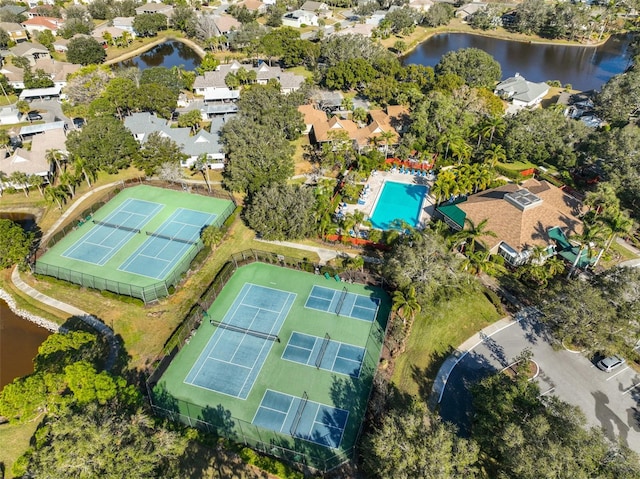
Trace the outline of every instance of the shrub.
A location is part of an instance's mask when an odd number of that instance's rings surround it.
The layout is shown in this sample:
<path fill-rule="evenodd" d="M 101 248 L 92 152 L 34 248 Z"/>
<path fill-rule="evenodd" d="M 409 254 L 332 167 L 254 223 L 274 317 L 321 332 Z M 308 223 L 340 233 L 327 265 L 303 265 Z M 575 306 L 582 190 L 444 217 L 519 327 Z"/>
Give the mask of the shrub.
<path fill-rule="evenodd" d="M 295 470 L 274 458 L 266 456 L 261 456 L 251 449 L 247 448 L 243 448 L 240 452 L 240 457 L 247 463 L 258 467 L 263 470 L 275 475 L 283 479 L 304 479 L 304 474 Z"/>

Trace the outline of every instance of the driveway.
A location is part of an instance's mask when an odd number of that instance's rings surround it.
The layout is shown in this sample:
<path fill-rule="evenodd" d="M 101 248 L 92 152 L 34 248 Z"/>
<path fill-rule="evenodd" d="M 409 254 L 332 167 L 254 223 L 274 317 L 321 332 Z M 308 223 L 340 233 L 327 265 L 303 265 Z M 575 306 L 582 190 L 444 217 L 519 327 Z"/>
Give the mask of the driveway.
<path fill-rule="evenodd" d="M 34 100 L 30 102 L 31 110 L 37 110 L 42 113 L 43 119 L 47 122 L 60 121 L 64 121 L 70 131 L 76 128 L 71 120 L 71 119 L 65 116 L 62 111 L 61 105 L 57 100 L 54 99 L 50 100 Z"/>
<path fill-rule="evenodd" d="M 640 452 L 640 429 L 638 421 L 640 394 L 640 376 L 631 367 L 624 367 L 611 373 L 602 372 L 581 354 L 564 349 L 554 350 L 551 345 L 551 339 L 537 320 L 530 316 L 499 331 L 490 337 L 482 337 L 483 342 L 471 349 L 453 370 L 447 380 L 440 404 L 440 413 L 443 418 L 457 425 L 463 435 L 468 435 L 472 416 L 470 386 L 486 375 L 500 370 L 511 363 L 526 348 L 530 349 L 540 370 L 537 380 L 542 395 L 554 394 L 564 401 L 580 407 L 587 419 L 589 425 L 604 428 L 605 434 L 613 440 L 619 438 L 633 450 Z"/>

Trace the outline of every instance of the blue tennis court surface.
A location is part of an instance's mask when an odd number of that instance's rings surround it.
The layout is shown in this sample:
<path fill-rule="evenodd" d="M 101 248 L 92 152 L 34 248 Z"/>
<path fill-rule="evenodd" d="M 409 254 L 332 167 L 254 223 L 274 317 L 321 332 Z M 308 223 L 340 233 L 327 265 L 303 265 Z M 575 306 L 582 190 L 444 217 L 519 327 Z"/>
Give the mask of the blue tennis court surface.
<path fill-rule="evenodd" d="M 314 285 L 310 294 L 305 304 L 306 308 L 313 309 L 325 312 L 334 313 L 352 318 L 371 322 L 375 320 L 380 301 L 378 298 L 351 293 L 346 290 L 346 286 L 343 290 L 337 290 Z"/>
<path fill-rule="evenodd" d="M 365 349 L 360 347 L 332 340 L 328 336 L 324 338 L 305 334 L 298 332 L 293 332 L 281 358 L 310 366 L 358 378 L 364 357 Z"/>
<path fill-rule="evenodd" d="M 126 244 L 137 232 L 96 224 L 91 230 L 64 252 L 61 256 L 102 266 Z M 112 224 L 140 230 L 150 220 L 164 207 L 160 204 L 136 199 L 127 199 L 117 208 L 101 221 Z"/>
<path fill-rule="evenodd" d="M 246 399 L 274 342 L 245 333 L 218 327 L 183 382 L 242 399 Z M 222 323 L 256 331 L 277 335 L 295 299 L 296 294 L 284 291 L 246 283 L 223 318 Z"/>
<path fill-rule="evenodd" d="M 217 215 L 187 209 L 179 208 L 153 233 L 163 235 L 168 238 L 151 236 L 123 263 L 118 268 L 119 270 L 157 279 L 164 279 L 199 238 L 202 229 L 213 222 Z M 175 241 L 169 238 L 175 238 Z"/>
<path fill-rule="evenodd" d="M 336 408 L 312 401 L 267 389 L 253 420 L 252 423 L 270 430 L 287 434 L 293 437 L 300 438 L 326 447 L 338 448 L 341 443 L 349 412 L 342 409 Z"/>

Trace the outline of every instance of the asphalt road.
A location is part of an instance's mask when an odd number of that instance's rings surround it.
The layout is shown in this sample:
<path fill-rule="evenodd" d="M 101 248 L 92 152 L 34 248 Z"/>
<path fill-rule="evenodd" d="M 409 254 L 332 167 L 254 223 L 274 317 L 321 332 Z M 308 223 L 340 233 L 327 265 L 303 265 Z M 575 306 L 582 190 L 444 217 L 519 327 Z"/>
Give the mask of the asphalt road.
<path fill-rule="evenodd" d="M 50 100 L 35 100 L 30 102 L 31 109 L 39 111 L 43 117 L 43 121 L 50 122 L 60 120 L 65 122 L 69 130 L 73 130 L 75 128 L 70 118 L 65 116 L 62 111 L 61 105 L 57 100 L 54 99 Z"/>
<path fill-rule="evenodd" d="M 633 450 L 640 452 L 640 376 L 631 367 L 622 367 L 611 373 L 600 372 L 584 355 L 563 349 L 554 350 L 551 345 L 551 339 L 540 324 L 535 319 L 529 318 L 500 331 L 471 350 L 455 367 L 448 379 L 440 405 L 441 417 L 459 426 L 461 434 L 468 435 L 472 416 L 471 397 L 469 386 L 488 374 L 498 371 L 509 365 L 526 348 L 531 350 L 535 362 L 539 365 L 540 371 L 537 381 L 542 395 L 554 394 L 564 401 L 580 407 L 586 416 L 588 425 L 603 428 L 607 436 L 615 441 L 618 437 Z"/>

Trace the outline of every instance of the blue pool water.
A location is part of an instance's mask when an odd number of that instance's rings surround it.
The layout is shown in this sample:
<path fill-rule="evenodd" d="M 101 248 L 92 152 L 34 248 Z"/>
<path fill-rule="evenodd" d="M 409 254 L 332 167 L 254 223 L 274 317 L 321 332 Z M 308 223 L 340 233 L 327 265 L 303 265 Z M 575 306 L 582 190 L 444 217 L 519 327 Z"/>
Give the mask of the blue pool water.
<path fill-rule="evenodd" d="M 417 226 L 419 220 L 420 210 L 423 200 L 428 191 L 426 186 L 420 185 L 391 182 L 387 181 L 384 185 L 381 193 L 370 220 L 374 228 L 385 230 L 392 229 L 392 224 L 394 220 L 401 219 L 413 227 Z"/>

